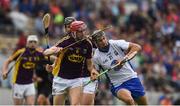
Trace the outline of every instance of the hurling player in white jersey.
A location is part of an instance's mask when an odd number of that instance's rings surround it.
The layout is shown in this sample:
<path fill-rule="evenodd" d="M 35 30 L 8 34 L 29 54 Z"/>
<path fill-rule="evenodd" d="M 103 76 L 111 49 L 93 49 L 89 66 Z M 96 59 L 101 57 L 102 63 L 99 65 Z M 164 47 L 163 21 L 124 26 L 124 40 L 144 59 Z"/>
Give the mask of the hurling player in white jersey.
<path fill-rule="evenodd" d="M 100 71 L 101 69 L 105 70 L 110 68 L 118 63 L 119 63 L 119 65 L 111 70 L 109 71 L 105 74 L 107 78 L 110 82 L 111 86 L 111 93 L 119 99 L 125 102 L 126 104 L 131 105 L 139 104 L 140 105 L 147 105 L 147 100 L 146 98 L 144 89 L 138 77 L 137 78 L 137 73 L 132 69 L 131 65 L 128 61 L 134 57 L 137 53 L 137 52 L 141 50 L 141 46 L 137 44 L 125 41 L 126 40 L 107 40 L 107 39 L 104 32 L 99 30 L 97 30 L 93 33 L 97 33 L 92 38 L 94 42 L 98 48 L 95 51 L 93 59 L 96 69 Z M 121 61 L 124 60 L 126 61 Z"/>

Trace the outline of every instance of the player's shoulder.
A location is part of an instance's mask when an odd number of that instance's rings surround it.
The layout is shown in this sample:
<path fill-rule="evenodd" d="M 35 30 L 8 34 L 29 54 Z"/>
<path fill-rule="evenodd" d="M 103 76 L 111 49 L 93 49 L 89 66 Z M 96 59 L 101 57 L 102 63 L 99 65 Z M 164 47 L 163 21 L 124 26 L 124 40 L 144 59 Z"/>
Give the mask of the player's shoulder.
<path fill-rule="evenodd" d="M 88 39 L 84 40 L 84 42 L 87 42 L 85 43 L 91 46 L 93 46 L 91 41 Z"/>
<path fill-rule="evenodd" d="M 110 38 L 109 43 L 115 43 L 125 41 L 124 39 L 119 39 L 115 40 L 111 39 Z"/>
<path fill-rule="evenodd" d="M 16 53 L 20 53 L 25 52 L 26 48 L 20 48 L 22 49 L 18 49 L 16 52 Z"/>
<path fill-rule="evenodd" d="M 25 52 L 26 50 L 26 48 L 22 48 L 17 50 L 13 53 L 12 52 L 12 56 L 16 56 L 21 54 Z"/>
<path fill-rule="evenodd" d="M 59 45 L 59 44 L 64 42 L 65 41 L 70 39 L 71 37 L 72 36 L 68 35 L 63 37 L 56 43 L 56 46 Z"/>
<path fill-rule="evenodd" d="M 116 44 L 117 42 L 117 40 L 114 40 L 110 39 L 109 42 L 111 44 Z"/>
<path fill-rule="evenodd" d="M 100 56 L 99 51 L 99 49 L 97 47 L 94 51 L 94 57 L 99 57 Z"/>
<path fill-rule="evenodd" d="M 65 36 L 62 38 L 62 42 L 64 40 L 67 40 L 71 38 L 71 36 L 69 35 Z"/>
<path fill-rule="evenodd" d="M 108 43 L 117 45 L 121 44 L 125 44 L 126 42 L 127 41 L 123 39 L 113 40 L 112 39 L 108 41 L 110 42 Z"/>

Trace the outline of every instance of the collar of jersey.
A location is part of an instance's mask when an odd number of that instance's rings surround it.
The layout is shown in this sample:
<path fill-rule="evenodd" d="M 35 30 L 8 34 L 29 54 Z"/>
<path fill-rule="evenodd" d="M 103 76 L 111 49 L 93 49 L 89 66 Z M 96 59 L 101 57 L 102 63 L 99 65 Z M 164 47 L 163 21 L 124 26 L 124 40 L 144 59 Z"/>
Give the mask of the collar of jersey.
<path fill-rule="evenodd" d="M 108 52 L 110 47 L 110 46 L 109 42 L 108 45 L 102 48 L 99 48 L 99 51 L 104 52 Z"/>

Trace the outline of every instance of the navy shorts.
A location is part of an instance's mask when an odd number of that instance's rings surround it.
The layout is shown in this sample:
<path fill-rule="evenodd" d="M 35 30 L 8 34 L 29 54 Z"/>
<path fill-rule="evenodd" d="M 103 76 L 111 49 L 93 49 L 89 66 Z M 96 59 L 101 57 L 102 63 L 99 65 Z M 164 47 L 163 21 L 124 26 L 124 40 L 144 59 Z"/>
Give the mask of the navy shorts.
<path fill-rule="evenodd" d="M 133 78 L 129 80 L 116 87 L 111 87 L 111 91 L 113 95 L 117 97 L 117 92 L 121 89 L 123 88 L 129 90 L 131 93 L 131 97 L 132 95 L 133 99 L 138 99 L 140 97 L 145 95 L 145 92 L 143 87 L 139 79 L 140 78 Z"/>

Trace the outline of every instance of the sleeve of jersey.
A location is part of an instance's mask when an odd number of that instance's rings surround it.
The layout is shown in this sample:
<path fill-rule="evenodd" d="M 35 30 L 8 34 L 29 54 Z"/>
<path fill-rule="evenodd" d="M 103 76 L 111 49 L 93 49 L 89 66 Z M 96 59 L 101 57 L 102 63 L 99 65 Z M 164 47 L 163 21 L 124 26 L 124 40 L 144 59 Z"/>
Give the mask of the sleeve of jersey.
<path fill-rule="evenodd" d="M 128 42 L 124 40 L 111 40 L 111 42 L 116 44 L 116 45 L 124 50 L 127 50 L 129 46 L 129 42 Z"/>
<path fill-rule="evenodd" d="M 16 60 L 25 50 L 25 48 L 18 50 L 14 53 L 12 54 L 14 55 L 10 56 L 10 60 Z"/>

